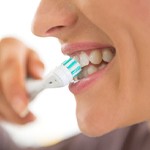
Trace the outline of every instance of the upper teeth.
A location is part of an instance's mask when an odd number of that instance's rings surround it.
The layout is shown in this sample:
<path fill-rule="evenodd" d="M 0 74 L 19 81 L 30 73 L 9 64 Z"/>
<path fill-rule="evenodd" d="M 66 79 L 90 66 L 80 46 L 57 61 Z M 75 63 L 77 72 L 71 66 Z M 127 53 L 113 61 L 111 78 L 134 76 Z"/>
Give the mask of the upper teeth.
<path fill-rule="evenodd" d="M 102 59 L 106 62 L 110 62 L 114 56 L 114 52 L 113 54 L 111 50 L 107 48 L 108 49 L 104 49 L 102 52 Z"/>
<path fill-rule="evenodd" d="M 89 60 L 88 56 L 85 52 L 81 52 L 80 56 L 79 57 L 79 61 L 81 62 L 79 62 L 81 66 L 82 67 L 87 66 L 89 64 Z"/>
<path fill-rule="evenodd" d="M 81 67 L 85 67 L 85 66 L 89 65 L 90 61 L 92 64 L 96 64 L 96 65 L 101 63 L 102 61 L 107 62 L 109 63 L 112 59 L 114 57 L 114 53 L 108 48 L 103 49 L 102 51 L 98 50 L 95 50 L 91 51 L 89 55 L 85 52 L 82 51 L 79 55 L 74 56 L 74 59 L 78 61 L 80 63 Z"/>
<path fill-rule="evenodd" d="M 89 61 L 94 64 L 100 64 L 102 60 L 102 55 L 100 51 L 99 50 L 95 50 L 91 52 L 89 56 Z"/>
<path fill-rule="evenodd" d="M 87 53 L 83 51 L 79 54 L 75 55 L 73 58 L 78 61 L 83 69 L 82 70 L 82 71 L 78 77 L 78 79 L 81 79 L 88 76 L 89 75 L 97 71 L 98 70 L 100 70 L 106 66 L 106 63 L 108 63 L 113 59 L 114 55 L 114 54 L 111 49 L 107 48 L 106 48 L 102 50 L 101 51 L 96 49 L 97 50 L 92 50 L 89 54 L 87 51 Z"/>

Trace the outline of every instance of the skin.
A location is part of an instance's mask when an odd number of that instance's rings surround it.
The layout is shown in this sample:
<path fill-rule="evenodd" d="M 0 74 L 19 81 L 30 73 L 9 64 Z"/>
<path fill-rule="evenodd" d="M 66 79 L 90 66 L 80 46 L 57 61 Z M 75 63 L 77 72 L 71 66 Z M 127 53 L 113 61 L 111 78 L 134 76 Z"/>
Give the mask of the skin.
<path fill-rule="evenodd" d="M 109 71 L 84 90 L 77 94 L 75 96 L 77 103 L 77 119 L 81 131 L 90 136 L 98 136 L 119 128 L 150 119 L 150 112 L 149 108 L 150 104 L 150 90 L 150 70 L 148 69 L 150 66 L 150 50 L 149 38 L 150 32 L 150 7 L 150 1 L 146 0 L 99 0 L 71 0 L 70 2 L 63 0 L 42 0 L 35 16 L 33 27 L 33 33 L 39 36 L 52 36 L 58 38 L 62 44 L 67 43 L 74 43 L 88 41 L 95 42 L 99 42 L 104 44 L 113 46 L 116 50 L 116 55 L 110 68 Z M 40 78 L 41 72 L 43 69 L 43 65 L 38 56 L 29 48 L 20 41 L 13 38 L 5 38 L 0 41 L 0 106 L 0 119 L 6 121 L 15 123 L 24 124 L 34 120 L 34 115 L 30 112 L 24 117 L 19 116 L 23 111 L 27 109 L 29 98 L 26 92 L 25 87 L 24 80 L 27 75 L 37 78 Z"/>
<path fill-rule="evenodd" d="M 77 103 L 77 119 L 81 131 L 90 136 L 98 136 L 119 128 L 140 122 L 149 120 L 150 116 L 150 72 L 150 48 L 149 36 L 150 34 L 150 1 L 146 0 L 72 0 L 68 1 L 64 0 L 42 0 L 35 16 L 33 27 L 33 33 L 39 36 L 52 36 L 58 38 L 62 44 L 67 43 L 74 43 L 88 41 L 106 44 L 113 46 L 116 50 L 116 55 L 108 72 L 91 85 L 81 92 L 75 95 Z"/>
<path fill-rule="evenodd" d="M 37 79 L 41 78 L 41 74 L 43 70 L 43 64 L 40 60 L 36 53 L 19 40 L 11 37 L 7 38 L 4 38 L 0 40 L 0 91 L 0 120 L 17 124 L 25 124 L 31 122 L 35 120 L 35 116 L 28 110 L 29 97 L 26 90 L 25 86 L 25 82 L 24 82 L 27 75 Z M 26 114 L 24 113 L 26 110 Z"/>

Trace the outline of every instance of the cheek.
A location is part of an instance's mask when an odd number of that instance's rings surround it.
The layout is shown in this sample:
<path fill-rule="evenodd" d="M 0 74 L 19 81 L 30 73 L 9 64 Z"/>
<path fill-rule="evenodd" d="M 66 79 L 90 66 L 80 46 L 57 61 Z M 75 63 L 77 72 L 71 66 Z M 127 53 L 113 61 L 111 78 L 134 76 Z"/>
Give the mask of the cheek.
<path fill-rule="evenodd" d="M 89 88 L 83 92 L 75 96 L 75 97 L 77 101 L 77 118 L 79 126 L 82 132 L 86 134 L 91 136 L 95 136 L 103 134 L 112 130 L 118 127 L 119 123 L 118 124 L 118 120 L 120 121 L 123 119 L 119 119 L 124 115 L 120 110 L 123 104 L 121 100 L 117 99 L 118 85 L 118 75 L 114 68 L 114 70 L 108 74 L 106 78 L 103 81 L 99 80 Z"/>
<path fill-rule="evenodd" d="M 86 91 L 88 92 L 76 97 L 77 103 L 77 116 L 78 124 L 80 128 L 83 133 L 89 136 L 99 136 L 107 133 L 115 129 L 120 127 L 124 118 L 123 116 L 125 115 L 122 108 L 122 110 L 121 111 L 122 106 L 121 101 L 118 100 L 116 94 L 115 96 L 113 92 L 105 91 L 100 91 L 104 94 L 98 94 L 96 93 L 100 93 L 99 91 L 91 92 Z M 105 97 L 102 96 L 106 95 L 105 96 Z"/>
<path fill-rule="evenodd" d="M 77 6 L 84 15 L 92 24 L 96 26 L 101 30 L 107 34 L 108 36 L 112 37 L 111 32 L 115 32 L 120 29 L 120 25 L 123 26 L 124 24 L 123 18 L 124 19 L 125 19 L 125 15 L 129 15 L 126 13 L 128 13 L 126 9 L 122 6 L 123 4 L 118 0 L 82 0 L 82 2 L 78 0 L 76 1 L 78 2 Z"/>
<path fill-rule="evenodd" d="M 104 19 L 103 17 L 106 15 L 107 15 L 107 11 L 105 10 L 111 10 L 109 9 L 111 8 L 107 9 L 108 5 L 107 7 L 107 0 L 106 1 L 104 0 L 98 0 L 100 1 L 94 0 L 76 0 L 76 4 L 78 8 L 89 20 L 95 24 L 96 21 L 100 21 Z"/>
<path fill-rule="evenodd" d="M 89 136 L 97 136 L 105 134 L 115 129 L 133 124 L 142 121 L 142 119 L 145 119 L 145 115 L 147 117 L 145 113 L 145 108 L 143 104 L 139 104 L 137 98 L 140 96 L 136 93 L 139 93 L 139 90 L 137 90 L 140 85 L 139 83 L 136 87 L 135 85 L 136 79 L 131 80 L 126 77 L 130 74 L 130 75 L 134 73 L 130 72 L 125 71 L 127 70 L 127 68 L 123 68 L 119 69 L 118 65 L 118 61 L 115 61 L 113 68 L 109 73 L 105 74 L 104 80 L 98 79 L 96 83 L 95 83 L 85 90 L 76 95 L 75 96 L 77 103 L 77 107 L 76 112 L 77 116 L 78 124 L 80 128 L 83 133 L 88 135 Z M 121 72 L 127 72 L 127 74 L 121 74 Z M 140 99 L 142 100 L 141 96 Z"/>
<path fill-rule="evenodd" d="M 135 22 L 139 22 L 147 20 L 147 18 L 150 18 L 150 1 L 148 0 L 104 0 L 77 0 L 76 4 L 77 6 L 84 15 L 94 24 L 105 31 L 105 32 L 109 34 L 109 32 L 113 30 L 117 31 L 119 28 L 124 26 L 129 25 L 132 23 L 135 25 Z"/>
<path fill-rule="evenodd" d="M 109 2 L 102 0 L 96 1 L 98 0 L 77 0 L 78 5 L 82 13 L 94 24 L 98 26 L 106 32 L 116 42 L 119 49 L 120 60 L 115 64 L 119 64 L 119 67 L 108 77 L 109 81 L 108 81 L 101 86 L 98 82 L 85 92 L 75 96 L 77 101 L 77 117 L 80 129 L 86 134 L 91 136 L 95 136 L 103 134 L 108 132 L 114 129 L 137 123 L 138 122 L 145 120 L 149 117 L 149 98 L 145 95 L 149 95 L 149 87 L 146 78 L 142 78 L 143 81 L 146 81 L 146 85 L 142 85 L 139 76 L 139 61 L 135 60 L 135 66 L 133 58 L 136 56 L 136 48 L 134 49 L 131 42 L 130 38 L 125 38 L 124 30 L 130 29 L 135 29 L 135 23 L 136 25 L 136 29 L 144 24 L 150 25 L 148 21 L 146 21 L 150 16 L 150 9 L 147 7 L 150 6 L 150 0 L 144 0 L 135 0 L 123 0 L 119 1 L 115 0 Z M 130 61 L 127 60 L 132 60 L 132 64 Z M 139 35 L 135 36 L 139 38 Z M 120 43 L 119 47 L 117 44 Z M 142 42 L 140 40 L 138 43 Z M 122 46 L 120 49 L 120 44 Z M 131 51 L 129 52 L 130 47 Z M 142 71 L 145 72 L 145 70 Z"/>

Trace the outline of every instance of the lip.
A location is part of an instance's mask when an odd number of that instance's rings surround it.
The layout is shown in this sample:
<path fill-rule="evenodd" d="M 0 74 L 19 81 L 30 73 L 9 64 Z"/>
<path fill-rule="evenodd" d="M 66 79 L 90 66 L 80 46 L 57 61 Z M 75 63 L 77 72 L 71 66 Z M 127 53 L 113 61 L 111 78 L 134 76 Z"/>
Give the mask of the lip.
<path fill-rule="evenodd" d="M 81 43 L 77 43 L 67 44 L 67 43 L 62 45 L 61 49 L 63 54 L 68 55 L 70 55 L 74 53 L 79 51 L 83 51 L 95 49 L 101 49 L 113 47 L 111 45 L 101 44 L 102 43 L 88 42 L 79 42 Z"/>
<path fill-rule="evenodd" d="M 91 86 L 98 80 L 103 78 L 104 74 L 106 75 L 106 72 L 108 72 L 108 69 L 109 71 L 112 65 L 113 60 L 108 64 L 107 65 L 107 66 L 100 70 L 79 81 L 76 83 L 70 83 L 69 88 L 70 91 L 74 94 L 78 94 L 82 92 Z M 61 49 L 63 54 L 67 55 L 71 55 L 70 56 L 77 52 L 82 51 L 92 50 L 97 49 L 112 48 L 112 45 L 98 43 L 92 42 L 82 42 L 78 43 L 74 43 L 70 44 L 67 43 L 62 45 Z"/>
<path fill-rule="evenodd" d="M 100 70 L 94 73 L 83 79 L 82 79 L 79 81 L 75 83 L 70 83 L 69 86 L 69 90 L 75 95 L 79 94 L 80 93 L 81 93 L 88 88 L 90 88 L 90 86 L 93 86 L 91 85 L 97 82 L 98 79 L 100 84 L 101 84 L 101 81 L 105 79 L 102 77 L 106 77 L 107 73 L 108 75 L 110 70 L 111 69 L 113 64 L 115 60 L 113 57 L 113 59 L 109 64 L 108 62 L 107 66 Z"/>

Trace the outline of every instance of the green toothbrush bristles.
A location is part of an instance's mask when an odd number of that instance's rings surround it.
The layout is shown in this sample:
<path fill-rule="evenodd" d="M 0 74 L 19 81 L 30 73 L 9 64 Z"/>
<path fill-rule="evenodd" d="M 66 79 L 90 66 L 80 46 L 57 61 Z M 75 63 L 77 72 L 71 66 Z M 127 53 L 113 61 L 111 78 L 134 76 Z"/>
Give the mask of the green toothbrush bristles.
<path fill-rule="evenodd" d="M 77 76 L 78 76 L 81 71 L 81 67 L 79 63 L 75 60 L 73 58 L 69 58 L 69 59 L 63 62 L 62 64 L 69 70 L 73 77 L 73 78 Z"/>

